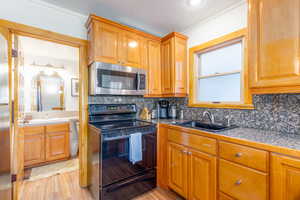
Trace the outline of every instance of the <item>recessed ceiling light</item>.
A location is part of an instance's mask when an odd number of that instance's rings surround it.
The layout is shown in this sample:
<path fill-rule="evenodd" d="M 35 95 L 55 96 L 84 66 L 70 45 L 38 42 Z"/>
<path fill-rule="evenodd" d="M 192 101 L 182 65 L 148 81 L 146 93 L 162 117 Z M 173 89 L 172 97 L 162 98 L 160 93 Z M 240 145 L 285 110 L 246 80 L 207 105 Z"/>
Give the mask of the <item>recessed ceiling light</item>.
<path fill-rule="evenodd" d="M 188 0 L 188 4 L 191 6 L 196 6 L 202 3 L 204 1 L 202 0 Z"/>

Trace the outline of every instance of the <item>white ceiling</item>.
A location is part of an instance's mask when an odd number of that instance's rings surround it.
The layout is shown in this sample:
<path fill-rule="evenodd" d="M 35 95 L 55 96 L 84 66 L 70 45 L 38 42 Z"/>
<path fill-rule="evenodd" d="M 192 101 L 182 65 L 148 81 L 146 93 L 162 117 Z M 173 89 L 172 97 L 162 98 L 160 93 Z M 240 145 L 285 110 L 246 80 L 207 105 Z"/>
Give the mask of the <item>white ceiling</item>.
<path fill-rule="evenodd" d="M 173 31 L 181 32 L 200 21 L 204 20 L 208 17 L 216 14 L 227 8 L 245 0 L 203 0 L 203 3 L 193 7 L 189 6 L 187 0 L 42 0 L 48 3 L 74 11 L 86 15 L 93 13 L 100 16 L 125 24 L 138 28 L 147 32 L 161 36 Z"/>

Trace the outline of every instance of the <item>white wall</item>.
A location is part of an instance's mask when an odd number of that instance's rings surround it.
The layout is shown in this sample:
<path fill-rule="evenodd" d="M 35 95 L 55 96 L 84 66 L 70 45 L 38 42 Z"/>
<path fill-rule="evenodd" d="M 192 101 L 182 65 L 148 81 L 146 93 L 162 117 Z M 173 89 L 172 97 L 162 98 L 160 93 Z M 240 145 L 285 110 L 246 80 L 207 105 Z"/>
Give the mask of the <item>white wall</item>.
<path fill-rule="evenodd" d="M 84 39 L 86 39 L 86 30 L 84 25 L 87 19 L 87 17 L 71 11 L 61 8 L 42 2 L 38 0 L 3 0 L 0 7 L 0 19 L 3 19 L 36 27 L 67 35 Z"/>
<path fill-rule="evenodd" d="M 247 26 L 247 5 L 246 1 L 244 1 L 229 8 L 217 15 L 211 17 L 192 26 L 183 33 L 189 37 L 189 41 L 188 43 L 189 47 L 195 46 L 211 40 L 217 38 L 245 27 Z"/>

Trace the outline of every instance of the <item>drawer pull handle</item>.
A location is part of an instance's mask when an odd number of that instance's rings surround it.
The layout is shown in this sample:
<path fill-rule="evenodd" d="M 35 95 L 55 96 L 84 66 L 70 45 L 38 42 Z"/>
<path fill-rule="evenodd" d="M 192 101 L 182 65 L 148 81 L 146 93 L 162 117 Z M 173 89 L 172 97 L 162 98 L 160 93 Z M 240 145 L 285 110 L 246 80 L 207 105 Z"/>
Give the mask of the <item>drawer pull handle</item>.
<path fill-rule="evenodd" d="M 235 182 L 235 186 L 236 184 L 237 186 L 242 184 L 242 180 L 238 180 Z"/>
<path fill-rule="evenodd" d="M 206 147 L 211 147 L 211 145 L 209 144 L 201 144 Z"/>
<path fill-rule="evenodd" d="M 193 153 L 191 152 L 186 153 L 189 155 L 190 155 Z"/>
<path fill-rule="evenodd" d="M 238 158 L 242 156 L 242 153 L 237 153 L 236 152 L 235 157 L 239 157 Z"/>

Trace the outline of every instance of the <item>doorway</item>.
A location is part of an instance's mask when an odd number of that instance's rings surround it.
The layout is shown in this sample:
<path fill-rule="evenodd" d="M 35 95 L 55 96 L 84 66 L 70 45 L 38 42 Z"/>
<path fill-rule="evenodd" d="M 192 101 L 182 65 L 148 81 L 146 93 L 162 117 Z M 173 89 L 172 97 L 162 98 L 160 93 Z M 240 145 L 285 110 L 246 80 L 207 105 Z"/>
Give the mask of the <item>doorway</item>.
<path fill-rule="evenodd" d="M 78 161 L 79 105 L 79 48 L 66 45 L 25 36 L 15 36 L 14 41 L 18 46 L 18 69 L 17 73 L 18 81 L 18 107 L 17 126 L 24 139 L 20 141 L 23 153 L 24 177 L 25 181 L 31 181 L 55 175 L 61 173 L 79 169 Z"/>
<path fill-rule="evenodd" d="M 24 155 L 22 151 L 22 141 L 24 141 L 24 137 L 23 132 L 19 130 L 18 121 L 22 115 L 22 111 L 25 110 L 24 105 L 19 104 L 19 95 L 23 95 L 19 91 L 19 87 L 24 79 L 20 76 L 18 70 L 22 71 L 22 61 L 20 54 L 23 51 L 18 51 L 19 43 L 18 37 L 27 37 L 64 45 L 77 48 L 79 52 L 79 79 L 76 84 L 79 89 L 79 108 L 78 112 L 79 120 L 79 131 L 78 135 L 79 141 L 79 166 L 78 183 L 81 187 L 85 187 L 89 185 L 88 176 L 88 155 L 87 146 L 88 142 L 87 133 L 87 127 L 88 115 L 87 111 L 88 97 L 88 83 L 87 75 L 88 77 L 87 58 L 87 41 L 80 39 L 45 30 L 37 28 L 0 19 L 0 35 L 4 35 L 7 42 L 9 74 L 9 88 L 10 92 L 9 97 L 10 130 L 9 135 L 10 135 L 11 167 L 10 171 L 12 175 L 9 175 L 9 181 L 13 179 L 13 199 L 18 199 L 20 184 L 22 182 L 24 174 Z M 61 97 L 58 106 L 53 106 L 55 111 L 60 111 L 64 108 L 59 106 L 64 104 Z M 25 89 L 23 94 L 29 95 Z M 59 143 L 52 142 L 54 145 Z M 5 162 L 9 162 L 8 158 Z M 11 195 L 10 197 L 6 199 L 11 199 Z M 53 139 L 56 136 L 55 133 Z"/>

